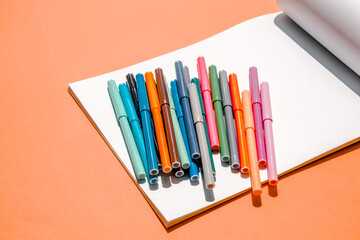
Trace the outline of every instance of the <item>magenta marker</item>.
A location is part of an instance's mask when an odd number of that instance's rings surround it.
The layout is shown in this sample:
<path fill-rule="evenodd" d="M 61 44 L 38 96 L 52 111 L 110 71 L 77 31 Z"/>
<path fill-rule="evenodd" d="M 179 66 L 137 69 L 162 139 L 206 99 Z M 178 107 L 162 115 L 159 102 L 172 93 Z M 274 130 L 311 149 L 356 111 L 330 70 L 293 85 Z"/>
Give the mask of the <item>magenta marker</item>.
<path fill-rule="evenodd" d="M 267 157 L 267 167 L 269 184 L 272 185 L 276 185 L 278 182 L 275 153 L 273 136 L 272 121 L 271 103 L 270 100 L 269 86 L 267 82 L 263 82 L 262 84 L 261 82 L 261 91 L 262 107 L 263 121 L 265 136 L 266 147 Z"/>
<path fill-rule="evenodd" d="M 258 157 L 259 165 L 264 166 L 266 165 L 266 156 L 265 143 L 263 125 L 262 113 L 261 106 L 261 102 L 259 86 L 258 79 L 257 68 L 252 66 L 249 70 L 250 89 L 251 95 L 253 112 L 254 116 L 255 128 L 256 141 Z"/>

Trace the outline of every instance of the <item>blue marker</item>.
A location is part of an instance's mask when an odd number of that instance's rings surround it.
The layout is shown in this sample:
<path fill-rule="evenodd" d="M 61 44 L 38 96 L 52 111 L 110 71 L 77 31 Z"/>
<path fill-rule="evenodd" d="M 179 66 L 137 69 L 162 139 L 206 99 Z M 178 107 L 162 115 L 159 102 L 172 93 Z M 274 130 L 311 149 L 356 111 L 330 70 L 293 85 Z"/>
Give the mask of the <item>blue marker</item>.
<path fill-rule="evenodd" d="M 137 146 L 147 175 L 150 184 L 154 184 L 158 182 L 158 177 L 153 175 L 149 175 L 149 168 L 147 162 L 147 155 L 146 153 L 144 139 L 139 120 L 137 116 L 135 108 L 131 98 L 129 90 L 126 84 L 120 84 L 119 87 L 120 94 L 123 101 L 124 105 L 129 121 L 135 140 Z"/>
<path fill-rule="evenodd" d="M 146 150 L 149 169 L 149 173 L 152 175 L 157 175 L 159 172 L 158 168 L 157 159 L 151 125 L 151 115 L 149 102 L 143 74 L 137 74 L 136 76 L 137 88 L 138 96 L 139 108 L 143 130 L 145 143 L 145 148 Z"/>
<path fill-rule="evenodd" d="M 172 94 L 176 112 L 182 134 L 187 152 L 190 162 L 190 166 L 189 170 L 190 178 L 191 181 L 198 181 L 199 179 L 199 173 L 197 165 L 192 161 L 190 153 L 189 145 L 188 143 L 183 114 L 180 104 L 178 95 L 176 79 L 170 83 L 171 88 L 171 92 Z"/>
<path fill-rule="evenodd" d="M 191 158 L 196 161 L 199 161 L 200 157 L 200 152 L 198 144 L 195 130 L 191 111 L 189 96 L 187 86 L 185 80 L 184 81 L 183 65 L 181 61 L 176 61 L 178 62 L 175 62 L 176 73 L 177 77 L 178 93 L 179 100 L 184 114 L 184 119 L 187 136 L 188 141 L 191 155 Z"/>

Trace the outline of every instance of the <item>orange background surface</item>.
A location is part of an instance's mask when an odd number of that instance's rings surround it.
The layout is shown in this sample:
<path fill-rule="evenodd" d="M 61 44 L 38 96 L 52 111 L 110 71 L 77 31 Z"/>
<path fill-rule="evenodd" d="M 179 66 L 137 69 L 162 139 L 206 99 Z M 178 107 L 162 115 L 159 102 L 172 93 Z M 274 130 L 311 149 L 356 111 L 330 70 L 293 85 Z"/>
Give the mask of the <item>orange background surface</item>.
<path fill-rule="evenodd" d="M 165 229 L 151 208 L 111 151 L 67 91 L 69 83 L 125 67 L 200 41 L 248 19 L 268 13 L 279 11 L 274 0 L 170 1 L 97 1 L 43 0 L 9 1 L 2 0 L 0 4 L 0 159 L 0 239 L 235 239 L 360 239 L 360 183 L 359 179 L 360 163 L 360 143 L 356 144 L 281 178 L 277 194 L 269 193 L 266 184 L 261 200 L 252 198 L 250 193 L 245 194 L 169 229 Z"/>

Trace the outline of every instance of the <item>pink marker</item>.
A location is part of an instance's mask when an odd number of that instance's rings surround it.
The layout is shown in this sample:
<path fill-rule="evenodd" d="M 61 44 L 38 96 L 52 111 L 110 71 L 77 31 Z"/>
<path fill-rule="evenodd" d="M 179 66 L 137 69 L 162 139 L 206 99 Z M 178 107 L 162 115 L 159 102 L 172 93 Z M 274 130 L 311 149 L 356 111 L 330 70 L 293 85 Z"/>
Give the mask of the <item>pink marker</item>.
<path fill-rule="evenodd" d="M 252 66 L 249 70 L 250 89 L 252 102 L 252 106 L 254 115 L 255 128 L 256 140 L 257 149 L 259 165 L 264 166 L 266 165 L 266 154 L 265 143 L 263 125 L 263 121 L 261 109 L 261 102 L 259 86 L 258 79 L 257 68 Z"/>
<path fill-rule="evenodd" d="M 215 113 L 213 108 L 211 91 L 210 82 L 209 80 L 205 62 L 204 57 L 198 57 L 197 62 L 197 66 L 200 83 L 201 90 L 203 97 L 204 105 L 209 136 L 210 145 L 212 150 L 218 150 L 219 148 L 219 138 L 218 134 L 216 121 L 215 117 Z"/>
<path fill-rule="evenodd" d="M 263 120 L 265 135 L 266 148 L 267 156 L 267 167 L 269 184 L 272 185 L 276 185 L 278 182 L 275 153 L 273 136 L 272 121 L 271 103 L 270 100 L 269 86 L 267 82 L 262 82 L 261 85 L 262 110 L 263 116 Z"/>

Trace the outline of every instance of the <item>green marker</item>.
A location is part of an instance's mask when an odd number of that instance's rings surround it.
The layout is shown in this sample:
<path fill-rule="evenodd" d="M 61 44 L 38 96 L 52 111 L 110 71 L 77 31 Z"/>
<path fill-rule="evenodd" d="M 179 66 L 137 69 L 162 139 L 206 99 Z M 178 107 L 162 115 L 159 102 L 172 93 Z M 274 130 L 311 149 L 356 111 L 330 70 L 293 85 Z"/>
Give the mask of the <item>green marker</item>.
<path fill-rule="evenodd" d="M 199 80 L 198 78 L 194 78 L 190 81 L 196 85 L 198 95 L 201 109 L 203 118 L 205 133 L 207 141 L 209 152 L 211 165 L 214 176 L 216 175 L 216 171 L 215 169 L 213 157 L 212 152 L 210 145 L 208 130 L 207 125 L 205 112 L 204 105 L 202 97 L 202 95 Z"/>
<path fill-rule="evenodd" d="M 217 72 L 216 66 L 212 65 L 209 68 L 210 81 L 212 93 L 212 98 L 215 111 L 216 118 L 220 141 L 220 150 L 221 160 L 224 162 L 228 162 L 230 159 L 230 154 L 227 137 L 225 123 L 223 113 L 222 102 L 219 82 Z"/>
<path fill-rule="evenodd" d="M 166 87 L 170 104 L 170 109 L 173 126 L 178 152 L 180 159 L 181 165 L 183 169 L 187 169 L 190 167 L 190 163 L 185 145 L 181 131 L 177 116 L 175 107 L 171 93 L 169 90 L 168 84 L 165 78 Z"/>
<path fill-rule="evenodd" d="M 136 145 L 135 140 L 133 135 L 129 124 L 127 115 L 121 98 L 118 89 L 114 80 L 109 80 L 107 83 L 108 87 L 108 91 L 116 117 L 119 126 L 122 132 L 127 149 L 130 156 L 130 159 L 137 179 L 145 179 L 146 175 L 139 152 Z"/>

